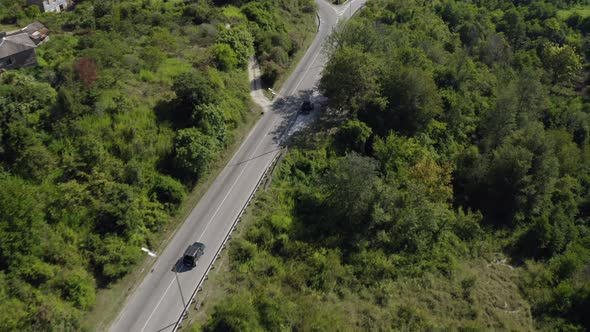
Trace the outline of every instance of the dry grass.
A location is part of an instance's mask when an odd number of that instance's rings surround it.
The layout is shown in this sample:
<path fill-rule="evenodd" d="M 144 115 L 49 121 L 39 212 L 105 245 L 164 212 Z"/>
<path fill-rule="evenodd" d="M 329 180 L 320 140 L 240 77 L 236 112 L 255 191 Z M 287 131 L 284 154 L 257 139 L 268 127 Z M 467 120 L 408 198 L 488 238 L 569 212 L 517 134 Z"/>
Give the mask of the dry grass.
<path fill-rule="evenodd" d="M 473 291 L 473 294 L 481 309 L 481 320 L 486 324 L 486 328 L 495 329 L 515 330 L 528 331 L 533 330 L 533 323 L 530 305 L 523 297 L 518 288 L 516 281 L 517 276 L 514 268 L 501 262 L 492 262 L 485 264 L 478 262 L 478 264 L 470 267 L 472 273 L 477 274 L 477 281 Z"/>
<path fill-rule="evenodd" d="M 398 280 L 391 285 L 390 289 L 394 290 L 389 296 L 389 307 L 398 312 L 402 309 L 413 313 L 416 319 L 423 322 L 425 326 L 436 329 L 447 330 L 467 329 L 484 330 L 495 330 L 528 331 L 534 330 L 530 306 L 520 292 L 516 283 L 517 270 L 499 262 L 488 262 L 482 259 L 462 263 L 453 277 L 449 278 L 438 275 L 430 275 L 417 279 Z"/>

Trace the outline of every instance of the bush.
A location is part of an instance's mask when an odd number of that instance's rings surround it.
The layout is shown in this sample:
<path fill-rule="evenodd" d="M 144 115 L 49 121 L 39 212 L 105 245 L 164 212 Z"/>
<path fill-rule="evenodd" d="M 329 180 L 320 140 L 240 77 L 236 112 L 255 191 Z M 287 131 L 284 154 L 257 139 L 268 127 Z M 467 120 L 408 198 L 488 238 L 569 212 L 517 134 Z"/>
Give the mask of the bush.
<path fill-rule="evenodd" d="M 200 130 L 193 128 L 187 128 L 177 132 L 174 145 L 175 153 L 175 163 L 178 170 L 183 178 L 189 181 L 195 181 L 206 173 L 210 162 L 216 154 L 219 147 L 215 139 L 204 134 Z"/>
<path fill-rule="evenodd" d="M 289 62 L 289 56 L 287 52 L 281 47 L 273 47 L 270 52 L 270 57 L 272 61 L 278 64 L 283 67 L 287 66 Z"/>
<path fill-rule="evenodd" d="M 367 141 L 372 134 L 372 129 L 363 122 L 356 120 L 348 120 L 340 129 L 337 139 L 339 143 L 343 146 L 345 150 L 352 150 L 357 152 L 364 153 L 365 151 Z"/>
<path fill-rule="evenodd" d="M 248 62 L 249 58 L 254 54 L 253 38 L 249 31 L 242 27 L 238 26 L 239 27 L 225 29 L 221 30 L 217 39 L 217 43 L 220 43 L 230 45 L 233 50 L 237 56 L 238 64 L 241 66 L 245 66 Z"/>
<path fill-rule="evenodd" d="M 123 239 L 115 236 L 108 236 L 103 239 L 99 240 L 95 237 L 91 239 L 92 243 L 94 265 L 99 269 L 99 275 L 108 282 L 118 279 L 123 276 L 132 269 L 135 263 L 139 259 L 141 252 L 139 246 L 127 244 Z"/>
<path fill-rule="evenodd" d="M 263 73 L 262 74 L 261 79 L 267 84 L 271 86 L 275 83 L 278 78 L 283 72 L 284 71 L 279 65 L 272 61 L 267 61 L 262 64 L 261 68 Z"/>
<path fill-rule="evenodd" d="M 232 242 L 230 249 L 230 256 L 236 261 L 243 264 L 253 259 L 256 254 L 257 249 L 255 244 L 243 239 L 239 238 Z"/>
<path fill-rule="evenodd" d="M 93 278 L 85 271 L 81 269 L 77 269 L 72 271 L 64 271 L 57 281 L 57 288 L 61 289 L 61 294 L 64 299 L 74 304 L 78 309 L 88 310 L 94 305 L 96 296 L 95 291 L 95 286 Z"/>
<path fill-rule="evenodd" d="M 155 180 L 151 192 L 160 203 L 164 204 L 168 211 L 171 212 L 178 208 L 184 201 L 186 195 L 186 191 L 183 185 L 175 179 L 171 177 L 163 175 L 158 175 Z"/>
<path fill-rule="evenodd" d="M 260 325 L 258 314 L 253 302 L 250 294 L 245 292 L 225 298 L 220 304 L 215 306 L 215 310 L 213 314 L 207 322 L 204 330 L 210 332 L 233 332 L 250 331 L 254 332 L 263 330 Z"/>
<path fill-rule="evenodd" d="M 217 43 L 211 47 L 211 52 L 216 63 L 218 69 L 225 71 L 229 71 L 235 68 L 238 64 L 238 60 L 237 55 L 231 47 L 231 46 L 227 44 Z"/>

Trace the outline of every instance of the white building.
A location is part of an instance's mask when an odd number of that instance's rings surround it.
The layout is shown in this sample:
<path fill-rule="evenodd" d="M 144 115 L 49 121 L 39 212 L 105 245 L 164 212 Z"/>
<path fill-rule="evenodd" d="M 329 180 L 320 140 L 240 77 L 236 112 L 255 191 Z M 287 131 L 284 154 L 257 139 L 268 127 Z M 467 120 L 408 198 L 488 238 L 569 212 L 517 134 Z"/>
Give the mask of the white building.
<path fill-rule="evenodd" d="M 39 6 L 42 11 L 45 12 L 60 12 L 65 10 L 71 4 L 71 0 L 27 0 L 27 5 L 35 5 Z"/>

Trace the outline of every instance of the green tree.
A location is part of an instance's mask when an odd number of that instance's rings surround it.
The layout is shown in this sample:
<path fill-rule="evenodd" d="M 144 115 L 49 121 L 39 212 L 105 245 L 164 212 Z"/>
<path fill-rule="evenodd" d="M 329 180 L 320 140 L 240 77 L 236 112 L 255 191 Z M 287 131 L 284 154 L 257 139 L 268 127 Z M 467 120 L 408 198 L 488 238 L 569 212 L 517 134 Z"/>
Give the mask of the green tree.
<path fill-rule="evenodd" d="M 84 270 L 80 268 L 70 271 L 62 271 L 56 282 L 58 287 L 61 291 L 61 296 L 68 301 L 72 302 L 77 308 L 87 310 L 93 306 L 96 298 L 95 291 L 95 286 L 93 278 Z"/>
<path fill-rule="evenodd" d="M 338 135 L 338 139 L 343 146 L 347 149 L 349 148 L 357 152 L 361 153 L 365 153 L 366 145 L 367 141 L 370 137 L 373 131 L 364 123 L 357 120 L 349 120 L 340 128 L 340 132 Z"/>
<path fill-rule="evenodd" d="M 337 109 L 354 111 L 358 111 L 370 105 L 382 105 L 383 101 L 380 97 L 381 88 L 377 78 L 377 74 L 380 66 L 377 60 L 369 53 L 364 52 L 361 48 L 342 47 L 334 52 L 325 68 L 324 68 L 320 82 L 320 89 L 326 96 L 330 98 L 330 104 Z"/>
<path fill-rule="evenodd" d="M 561 83 L 568 84 L 575 80 L 582 68 L 582 58 L 572 46 L 566 45 L 561 46 L 554 44 L 550 44 L 545 47 L 543 54 L 544 65 L 548 68 L 552 75 L 552 79 L 554 83 Z"/>
<path fill-rule="evenodd" d="M 504 12 L 502 19 L 498 27 L 499 30 L 504 32 L 507 36 L 512 46 L 516 49 L 518 49 L 524 45 L 526 41 L 526 24 L 523 17 L 522 11 L 517 9 L 513 7 Z"/>
<path fill-rule="evenodd" d="M 254 305 L 251 295 L 247 292 L 242 292 L 226 298 L 219 304 L 215 306 L 215 311 L 208 321 L 204 330 L 212 332 L 223 331 L 233 332 L 244 331 L 252 331 L 254 332 L 263 330 L 259 321 L 259 315 Z"/>
<path fill-rule="evenodd" d="M 211 52 L 216 63 L 218 68 L 222 70 L 227 71 L 234 69 L 238 64 L 238 59 L 237 55 L 234 51 L 230 45 L 226 44 L 217 43 L 211 47 Z"/>
<path fill-rule="evenodd" d="M 376 50 L 379 44 L 379 40 L 377 35 L 371 31 L 371 27 L 369 21 L 357 20 L 352 20 L 348 21 L 341 21 L 328 38 L 327 44 L 326 44 L 328 51 L 332 52 L 345 47 L 352 48 L 356 47 L 366 52 L 371 52 Z"/>
<path fill-rule="evenodd" d="M 215 90 L 213 85 L 204 72 L 187 72 L 179 75 L 175 78 L 172 88 L 176 96 L 175 103 L 175 118 L 178 122 L 187 124 L 192 114 L 195 107 L 199 105 L 215 103 L 218 95 Z"/>
<path fill-rule="evenodd" d="M 532 125 L 523 130 L 515 132 L 510 138 L 494 151 L 491 159 L 487 176 L 487 186 L 489 193 L 485 210 L 486 216 L 499 218 L 495 221 L 504 224 L 511 224 L 535 216 L 541 215 L 550 205 L 550 196 L 554 187 L 559 168 L 559 164 L 553 154 L 551 146 L 540 125 Z M 497 203 L 504 207 L 503 209 L 496 209 Z"/>
<path fill-rule="evenodd" d="M 236 26 L 238 27 L 226 28 L 221 29 L 217 38 L 217 43 L 226 44 L 230 46 L 236 54 L 239 66 L 245 66 L 248 62 L 249 58 L 254 54 L 253 38 L 249 31 L 241 26 Z"/>
<path fill-rule="evenodd" d="M 174 145 L 176 166 L 180 172 L 180 174 L 188 180 L 194 181 L 206 173 L 210 162 L 218 149 L 218 144 L 215 139 L 204 134 L 200 130 L 193 128 L 179 130 L 176 136 Z"/>
<path fill-rule="evenodd" d="M 227 129 L 226 128 L 223 111 L 220 106 L 213 104 L 203 104 L 195 107 L 192 117 L 193 123 L 201 129 L 203 133 L 209 136 L 217 138 L 221 143 L 225 142 Z"/>
<path fill-rule="evenodd" d="M 168 176 L 162 175 L 156 177 L 151 191 L 157 200 L 166 206 L 168 210 L 172 212 L 176 209 L 183 203 L 186 196 L 186 191 L 182 184 L 173 178 Z"/>
<path fill-rule="evenodd" d="M 40 256 L 40 251 L 41 235 L 47 227 L 43 219 L 43 200 L 39 199 L 39 194 L 36 189 L 21 179 L 14 177 L 0 174 L 0 182 L 2 189 L 0 192 L 0 210 L 3 212 L 0 215 L 0 252 L 0 269 L 5 270 L 14 263 L 16 263 L 19 256 Z"/>
<path fill-rule="evenodd" d="M 117 279 L 123 276 L 132 269 L 135 263 L 140 257 L 141 251 L 139 246 L 128 244 L 122 239 L 114 235 L 110 235 L 102 239 L 93 236 L 89 240 L 90 248 L 92 251 L 93 262 L 98 269 L 99 276 L 105 281 L 109 282 Z M 86 303 L 84 299 L 80 299 L 81 303 Z M 79 296 L 75 292 L 74 295 Z"/>
<path fill-rule="evenodd" d="M 332 227 L 337 227 L 344 236 L 352 236 L 361 226 L 370 213 L 370 207 L 374 197 L 374 184 L 377 174 L 376 170 L 377 166 L 375 162 L 370 158 L 361 156 L 353 152 L 346 155 L 334 161 L 326 175 L 322 179 L 321 186 L 327 198 L 325 203 L 327 216 L 328 220 L 333 223 Z M 330 225 L 324 225 L 321 227 L 330 227 Z"/>
<path fill-rule="evenodd" d="M 374 120 L 370 119 L 366 121 L 379 133 L 385 134 L 392 128 L 408 134 L 412 134 L 425 129 L 430 120 L 435 116 L 439 114 L 441 110 L 440 99 L 432 74 L 424 70 L 413 68 L 407 68 L 396 65 L 392 65 L 388 72 L 383 86 L 384 90 L 383 95 L 387 97 L 388 105 L 385 115 L 385 119 L 380 121 L 378 118 Z"/>
<path fill-rule="evenodd" d="M 7 331 L 15 331 L 22 330 L 27 328 L 27 316 L 28 312 L 26 303 L 17 299 L 18 298 L 8 297 L 5 293 L 0 298 L 0 305 L 3 309 L 0 313 L 0 329 Z"/>

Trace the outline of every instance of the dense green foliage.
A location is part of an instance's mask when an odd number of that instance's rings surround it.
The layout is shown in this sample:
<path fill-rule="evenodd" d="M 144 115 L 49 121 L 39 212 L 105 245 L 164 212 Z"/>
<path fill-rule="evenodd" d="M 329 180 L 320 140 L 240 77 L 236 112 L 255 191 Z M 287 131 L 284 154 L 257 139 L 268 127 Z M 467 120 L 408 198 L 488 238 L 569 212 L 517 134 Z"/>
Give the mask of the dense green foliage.
<path fill-rule="evenodd" d="M 249 85 L 246 69 L 248 58 L 257 52 L 269 63 L 285 68 L 289 65 L 294 51 L 301 47 L 305 36 L 314 31 L 312 0 L 271 0 L 226 4 L 205 0 L 191 1 L 133 0 L 111 1 L 93 0 L 79 1 L 73 10 L 57 14 L 41 14 L 37 7 L 24 7 L 25 0 L 9 0 L 0 2 L 0 23 L 3 29 L 14 30 L 36 19 L 47 25 L 51 32 L 51 40 L 37 48 L 39 67 L 9 71 L 0 75 L 0 242 L 0 331 L 60 331 L 80 328 L 81 315 L 95 304 L 97 287 L 107 286 L 128 273 L 142 257 L 141 246 L 154 246 L 159 233 L 182 205 L 187 192 L 207 172 L 210 161 L 217 159 L 249 112 Z M 269 56 L 271 49 L 286 56 L 275 59 Z"/>
<path fill-rule="evenodd" d="M 590 285 L 590 97 L 587 83 L 588 19 L 576 14 L 557 16 L 558 8 L 567 11 L 572 1 L 449 0 L 431 1 L 405 0 L 374 0 L 354 19 L 338 28 L 330 42 L 331 57 L 319 85 L 331 103 L 320 131 L 297 138 L 273 177 L 271 189 L 258 200 L 253 223 L 231 246 L 229 276 L 224 279 L 230 295 L 219 301 L 202 329 L 209 331 L 274 330 L 404 330 L 516 330 L 589 331 Z"/>

